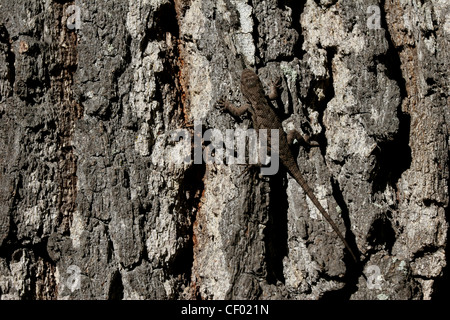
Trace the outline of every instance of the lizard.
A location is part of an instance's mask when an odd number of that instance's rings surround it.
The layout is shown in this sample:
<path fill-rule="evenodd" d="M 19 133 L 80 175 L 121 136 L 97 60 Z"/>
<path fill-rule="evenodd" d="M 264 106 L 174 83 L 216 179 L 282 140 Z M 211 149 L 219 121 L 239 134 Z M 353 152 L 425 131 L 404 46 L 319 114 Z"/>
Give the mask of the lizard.
<path fill-rule="evenodd" d="M 268 129 L 268 143 L 270 149 L 270 129 L 279 129 L 279 159 L 288 172 L 297 182 L 330 225 L 335 232 L 342 241 L 356 263 L 358 262 L 356 256 L 335 223 L 327 212 L 320 203 L 309 185 L 301 173 L 297 163 L 290 149 L 290 142 L 300 134 L 291 132 L 287 135 L 284 131 L 280 120 L 266 99 L 275 100 L 278 95 L 277 88 L 280 84 L 274 84 L 268 97 L 266 97 L 262 84 L 257 74 L 253 71 L 249 69 L 244 69 L 241 75 L 241 82 L 240 84 L 241 92 L 247 103 L 241 107 L 237 107 L 229 101 L 221 98 L 218 102 L 218 106 L 232 115 L 238 117 L 248 112 L 250 113 L 254 128 L 257 133 L 259 129 Z"/>

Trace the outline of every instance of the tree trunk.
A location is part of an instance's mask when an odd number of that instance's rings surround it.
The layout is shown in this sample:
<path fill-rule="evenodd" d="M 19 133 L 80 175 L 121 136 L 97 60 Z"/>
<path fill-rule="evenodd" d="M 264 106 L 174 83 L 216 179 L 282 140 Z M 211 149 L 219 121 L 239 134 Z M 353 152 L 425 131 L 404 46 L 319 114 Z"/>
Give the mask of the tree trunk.
<path fill-rule="evenodd" d="M 444 1 L 342 0 L 136 0 L 97 1 L 15 0 L 0 3 L 0 299 L 431 299 L 445 296 L 449 286 L 447 260 L 449 182 L 449 153 L 450 5 Z M 240 91 L 240 74 L 245 67 L 257 71 L 267 91 L 272 81 L 281 76 L 281 95 L 274 105 L 286 129 L 297 129 L 321 145 L 317 148 L 293 145 L 299 166 L 316 195 L 362 260 L 356 265 L 342 243 L 299 186 L 282 168 L 276 176 L 261 176 L 254 166 L 193 160 L 211 151 L 205 132 L 226 135 L 227 129 L 246 129 L 252 126 L 248 116 L 234 118 L 215 107 L 223 96 L 237 104 L 245 103 Z M 184 135 L 183 143 L 174 140 L 174 134 Z"/>

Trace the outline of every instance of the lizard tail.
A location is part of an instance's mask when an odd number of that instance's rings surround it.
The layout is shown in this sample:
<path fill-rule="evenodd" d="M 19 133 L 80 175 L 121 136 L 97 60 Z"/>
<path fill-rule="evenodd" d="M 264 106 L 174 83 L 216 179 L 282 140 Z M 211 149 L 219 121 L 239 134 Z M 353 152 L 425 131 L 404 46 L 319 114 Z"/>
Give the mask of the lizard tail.
<path fill-rule="evenodd" d="M 313 190 L 309 186 L 297 167 L 294 172 L 290 172 L 294 179 L 298 182 L 305 192 L 324 217 L 328 222 L 339 237 L 343 242 L 345 246 L 350 253 L 355 262 L 358 263 L 358 259 L 340 231 L 334 222 L 326 211 L 322 206 L 314 194 Z"/>

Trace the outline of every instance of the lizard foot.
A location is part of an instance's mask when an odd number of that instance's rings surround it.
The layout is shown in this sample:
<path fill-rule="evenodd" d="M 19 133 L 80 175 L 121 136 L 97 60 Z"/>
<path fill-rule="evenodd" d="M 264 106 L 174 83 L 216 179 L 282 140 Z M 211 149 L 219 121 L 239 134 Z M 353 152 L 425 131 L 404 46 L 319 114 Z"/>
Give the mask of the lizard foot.
<path fill-rule="evenodd" d="M 276 80 L 271 82 L 270 91 L 268 96 L 269 100 L 275 100 L 279 97 L 279 93 L 282 83 L 282 78 L 280 77 L 279 76 Z"/>

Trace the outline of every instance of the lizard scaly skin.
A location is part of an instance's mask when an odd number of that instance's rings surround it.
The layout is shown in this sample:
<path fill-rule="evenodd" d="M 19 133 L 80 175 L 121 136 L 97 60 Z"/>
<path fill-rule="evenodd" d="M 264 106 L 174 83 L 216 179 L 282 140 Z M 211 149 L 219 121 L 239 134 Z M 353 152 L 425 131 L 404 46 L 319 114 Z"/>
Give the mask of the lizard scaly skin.
<path fill-rule="evenodd" d="M 240 107 L 236 107 L 226 100 L 220 102 L 224 109 L 235 116 L 240 116 L 246 112 L 250 112 L 254 128 L 258 132 L 259 129 L 268 129 L 268 143 L 270 147 L 270 129 L 279 129 L 279 158 L 281 162 L 285 167 L 289 173 L 298 183 L 302 187 L 306 194 L 325 218 L 342 241 L 350 253 L 353 259 L 357 262 L 357 258 L 342 234 L 334 222 L 315 196 L 313 191 L 306 181 L 301 173 L 288 143 L 287 137 L 282 127 L 281 122 L 268 102 L 261 82 L 258 76 L 252 70 L 246 69 L 242 72 L 241 79 L 241 92 L 249 104 Z M 273 92 L 270 94 L 273 96 Z"/>

